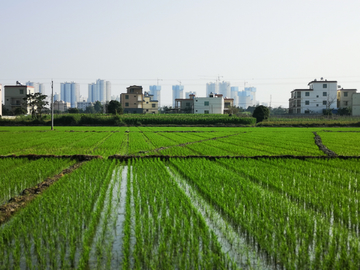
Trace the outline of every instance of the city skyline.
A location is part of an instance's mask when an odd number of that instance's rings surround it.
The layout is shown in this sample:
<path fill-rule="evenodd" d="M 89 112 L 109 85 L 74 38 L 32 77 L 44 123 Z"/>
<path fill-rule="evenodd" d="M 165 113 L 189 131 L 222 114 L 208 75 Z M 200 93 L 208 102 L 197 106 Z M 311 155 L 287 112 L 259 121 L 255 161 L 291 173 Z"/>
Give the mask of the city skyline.
<path fill-rule="evenodd" d="M 172 105 L 172 85 L 182 84 L 186 92 L 196 92 L 198 96 L 206 96 L 206 82 L 227 81 L 241 89 L 252 86 L 257 88 L 257 101 L 269 103 L 272 99 L 272 106 L 288 106 L 289 93 L 316 78 L 341 81 L 343 87 L 360 89 L 360 56 L 358 49 L 360 42 L 360 18 L 357 13 L 360 8 L 360 2 L 355 0 L 333 1 L 316 0 L 272 1 L 199 0 L 195 1 L 186 0 L 178 2 L 159 0 L 149 2 L 138 0 L 125 2 L 112 0 L 83 2 L 79 0 L 55 2 L 42 0 L 6 1 L 2 4 L 2 15 L 0 19 L 1 38 L 0 49 L 3 53 L 0 68 L 0 85 L 13 85 L 17 81 L 30 81 L 44 83 L 47 96 L 51 90 L 51 80 L 54 79 L 54 92 L 60 92 L 59 83 L 66 81 L 74 81 L 80 84 L 80 94 L 87 97 L 87 84 L 99 78 L 105 78 L 112 83 L 112 96 L 124 93 L 129 85 L 141 85 L 146 90 L 152 85 L 162 85 L 161 105 Z M 96 16 L 98 20 L 88 20 Z"/>

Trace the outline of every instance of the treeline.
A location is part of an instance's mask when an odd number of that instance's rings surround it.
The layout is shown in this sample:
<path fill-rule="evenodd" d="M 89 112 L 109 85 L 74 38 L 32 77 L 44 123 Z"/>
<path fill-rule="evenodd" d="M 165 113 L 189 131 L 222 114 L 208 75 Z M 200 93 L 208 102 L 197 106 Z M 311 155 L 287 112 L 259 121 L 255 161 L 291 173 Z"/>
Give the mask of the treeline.
<path fill-rule="evenodd" d="M 112 115 L 90 114 L 68 114 L 64 115 L 55 115 L 54 120 L 54 126 L 123 126 L 162 125 L 189 125 L 212 126 L 244 126 L 253 125 L 256 123 L 256 119 L 251 117 L 241 117 L 225 115 L 199 115 L 193 114 L 189 115 L 181 114 L 173 114 L 169 115 L 163 114 L 148 114 L 142 115 L 138 114 Z M 38 119 L 32 119 L 28 117 L 22 117 L 14 119 L 0 119 L 0 125 L 4 126 L 15 125 L 51 125 L 51 120 L 49 116 Z"/>

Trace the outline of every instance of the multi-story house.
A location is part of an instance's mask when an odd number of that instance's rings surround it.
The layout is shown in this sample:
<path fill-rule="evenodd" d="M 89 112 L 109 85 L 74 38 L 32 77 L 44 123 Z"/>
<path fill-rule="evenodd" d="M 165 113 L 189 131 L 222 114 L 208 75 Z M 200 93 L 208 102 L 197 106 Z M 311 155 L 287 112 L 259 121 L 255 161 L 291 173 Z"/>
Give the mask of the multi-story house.
<path fill-rule="evenodd" d="M 194 102 L 195 94 L 189 94 L 189 98 L 181 99 L 183 98 L 175 99 L 175 106 L 176 112 L 183 113 L 194 113 Z"/>
<path fill-rule="evenodd" d="M 223 114 L 224 112 L 224 99 L 222 95 L 216 95 L 212 93 L 210 93 L 209 97 L 194 97 L 194 113 L 197 114 Z"/>
<path fill-rule="evenodd" d="M 352 96 L 352 115 L 355 116 L 360 116 L 360 93 L 354 93 Z"/>
<path fill-rule="evenodd" d="M 148 92 L 144 92 L 143 103 L 143 113 L 147 113 L 156 114 L 158 113 L 158 100 L 153 100 L 153 95 L 149 94 Z"/>
<path fill-rule="evenodd" d="M 2 90 L 2 86 L 0 83 L 0 118 L 2 115 L 2 103 L 3 105 L 2 101 L 2 97 L 3 95 Z"/>
<path fill-rule="evenodd" d="M 308 83 L 309 88 L 305 89 L 294 89 L 291 93 L 291 97 L 289 100 L 289 113 L 295 114 L 312 113 L 322 113 L 324 109 L 333 109 L 337 108 L 337 81 L 328 81 L 322 79 L 318 81 L 316 79 Z"/>
<path fill-rule="evenodd" d="M 5 93 L 5 105 L 4 103 L 5 108 L 11 111 L 15 111 L 16 108 L 23 107 L 27 110 L 27 114 L 31 114 L 31 107 L 27 105 L 26 100 L 25 102 L 24 98 L 26 99 L 27 94 L 35 94 L 34 87 L 32 86 L 23 85 L 19 84 L 21 85 L 9 85 L 4 87 Z"/>
<path fill-rule="evenodd" d="M 54 101 L 54 110 L 57 111 L 63 112 L 68 110 L 70 108 L 70 104 L 69 102 L 65 102 L 60 100 L 61 101 L 56 100 L 58 101 Z"/>
<path fill-rule="evenodd" d="M 121 93 L 120 96 L 120 102 L 124 113 L 143 113 L 143 99 L 142 86 L 138 86 L 134 85 L 133 86 L 127 87 L 127 92 L 125 93 Z"/>
<path fill-rule="evenodd" d="M 337 90 L 337 107 L 340 108 L 352 108 L 352 98 L 354 93 L 356 93 L 357 89 L 342 89 L 344 88 Z"/>

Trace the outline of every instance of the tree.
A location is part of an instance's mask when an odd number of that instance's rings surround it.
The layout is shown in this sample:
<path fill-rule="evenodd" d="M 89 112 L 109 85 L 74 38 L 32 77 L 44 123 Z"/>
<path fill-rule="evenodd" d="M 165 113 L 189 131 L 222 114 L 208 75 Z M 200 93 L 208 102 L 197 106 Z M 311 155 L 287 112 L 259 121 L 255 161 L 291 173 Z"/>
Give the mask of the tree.
<path fill-rule="evenodd" d="M 268 108 L 262 105 L 260 105 L 256 107 L 253 113 L 253 117 L 256 118 L 257 122 L 257 123 L 269 118 L 270 112 Z"/>
<path fill-rule="evenodd" d="M 50 104 L 48 103 L 50 102 L 46 101 L 47 95 L 42 95 L 44 94 L 38 92 L 36 93 L 31 93 L 27 94 L 25 98 L 23 98 L 25 102 L 25 107 L 30 106 L 31 108 L 32 117 L 35 118 L 40 118 L 42 117 L 42 113 L 46 105 Z"/>
<path fill-rule="evenodd" d="M 85 113 L 95 113 L 95 111 L 94 106 L 90 105 L 92 106 L 87 106 L 85 109 Z"/>
<path fill-rule="evenodd" d="M 103 106 L 100 101 L 96 101 L 94 105 L 94 108 L 96 113 L 100 113 L 103 112 Z"/>
<path fill-rule="evenodd" d="M 24 107 L 19 107 L 15 109 L 14 112 L 15 115 L 24 115 L 28 112 L 27 111 Z"/>
<path fill-rule="evenodd" d="M 77 108 L 69 108 L 68 111 L 70 113 L 75 113 L 73 114 L 79 113 L 79 109 Z"/>
<path fill-rule="evenodd" d="M 117 114 L 122 114 L 123 112 L 123 110 L 121 106 L 120 102 L 119 102 L 116 100 L 111 100 L 108 105 L 107 107 L 108 113 Z"/>

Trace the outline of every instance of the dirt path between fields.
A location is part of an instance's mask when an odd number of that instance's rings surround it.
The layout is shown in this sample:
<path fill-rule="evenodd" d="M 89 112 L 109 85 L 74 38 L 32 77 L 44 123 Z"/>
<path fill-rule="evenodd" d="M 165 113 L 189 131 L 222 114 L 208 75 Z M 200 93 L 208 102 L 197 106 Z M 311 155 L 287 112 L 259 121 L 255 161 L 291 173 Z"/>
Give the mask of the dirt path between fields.
<path fill-rule="evenodd" d="M 70 173 L 78 168 L 83 165 L 87 161 L 81 161 L 64 170 L 58 174 L 54 176 L 49 178 L 33 187 L 23 190 L 21 194 L 12 198 L 4 205 L 0 205 L 0 227 L 4 223 L 8 221 L 13 215 L 23 208 L 30 202 L 34 199 L 62 177 L 65 175 Z"/>
<path fill-rule="evenodd" d="M 224 138 L 228 138 L 229 137 L 238 135 L 242 133 L 248 133 L 246 132 L 242 132 L 238 133 L 225 136 L 217 137 L 206 139 L 201 140 L 197 141 L 189 142 L 181 144 L 173 145 L 166 147 L 162 147 L 147 151 L 139 151 L 138 154 L 142 154 L 151 152 L 155 152 L 171 148 L 176 147 L 180 147 L 192 144 L 199 143 L 207 141 L 216 140 Z"/>
<path fill-rule="evenodd" d="M 319 148 L 322 152 L 324 152 L 327 156 L 332 157 L 337 157 L 338 155 L 334 152 L 329 149 L 324 145 L 323 144 L 320 136 L 315 132 L 312 133 L 315 135 L 314 140 L 315 138 L 315 143 Z"/>

